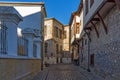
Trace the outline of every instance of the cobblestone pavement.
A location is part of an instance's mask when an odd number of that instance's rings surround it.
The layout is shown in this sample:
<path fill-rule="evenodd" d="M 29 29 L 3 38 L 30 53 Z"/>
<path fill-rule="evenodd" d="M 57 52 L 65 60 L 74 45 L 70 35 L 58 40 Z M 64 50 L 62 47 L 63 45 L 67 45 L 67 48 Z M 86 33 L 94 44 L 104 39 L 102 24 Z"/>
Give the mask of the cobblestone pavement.
<path fill-rule="evenodd" d="M 35 76 L 33 80 L 89 80 L 89 78 L 80 71 L 79 70 L 77 67 L 71 64 L 59 64 L 55 65 L 51 65 L 50 67 L 47 68 L 49 69 L 46 69 L 41 72 L 36 76 Z"/>

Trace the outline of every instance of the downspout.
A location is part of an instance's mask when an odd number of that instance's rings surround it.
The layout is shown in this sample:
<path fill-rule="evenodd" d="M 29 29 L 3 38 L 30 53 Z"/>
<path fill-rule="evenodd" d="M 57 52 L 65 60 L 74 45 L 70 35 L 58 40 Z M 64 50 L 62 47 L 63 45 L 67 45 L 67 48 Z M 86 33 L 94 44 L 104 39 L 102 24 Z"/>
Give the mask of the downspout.
<path fill-rule="evenodd" d="M 87 71 L 90 72 L 90 60 L 89 62 L 90 58 L 90 38 L 88 41 L 88 66 Z M 90 37 L 90 33 L 88 33 L 89 38 Z"/>
<path fill-rule="evenodd" d="M 41 28 L 42 26 L 41 30 L 40 34 L 41 32 L 41 41 L 42 39 L 41 46 L 41 70 L 43 70 L 44 64 L 44 49 L 43 51 L 44 47 L 44 25 L 45 27 L 44 23 L 44 17 L 45 17 L 43 13 L 40 14 L 42 15 L 41 18 L 43 18 L 41 21 Z M 44 7 L 41 8 L 46 9 Z"/>

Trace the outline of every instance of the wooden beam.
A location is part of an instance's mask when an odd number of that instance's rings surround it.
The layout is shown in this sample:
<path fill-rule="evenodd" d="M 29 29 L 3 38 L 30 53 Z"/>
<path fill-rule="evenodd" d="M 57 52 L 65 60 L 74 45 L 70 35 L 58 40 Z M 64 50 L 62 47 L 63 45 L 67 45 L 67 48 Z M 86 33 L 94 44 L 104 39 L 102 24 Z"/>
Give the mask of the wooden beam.
<path fill-rule="evenodd" d="M 92 27 L 87 27 L 83 29 L 88 30 L 92 31 Z"/>
<path fill-rule="evenodd" d="M 100 21 L 100 19 L 98 18 L 94 18 L 90 21 Z"/>
<path fill-rule="evenodd" d="M 91 25 L 92 24 L 94 28 L 98 38 L 99 38 L 99 33 L 94 23 L 91 21 Z"/>
<path fill-rule="evenodd" d="M 91 42 L 90 33 L 89 33 L 85 30 L 84 30 L 87 35 L 90 42 Z"/>
<path fill-rule="evenodd" d="M 120 0 L 115 0 L 115 2 L 119 10 L 120 10 Z"/>
<path fill-rule="evenodd" d="M 107 0 L 107 2 L 110 2 L 115 3 L 115 0 Z"/>
<path fill-rule="evenodd" d="M 106 26 L 104 21 L 100 14 L 99 13 L 98 11 L 97 14 L 103 26 L 106 33 L 107 35 L 108 31 L 107 26 Z"/>

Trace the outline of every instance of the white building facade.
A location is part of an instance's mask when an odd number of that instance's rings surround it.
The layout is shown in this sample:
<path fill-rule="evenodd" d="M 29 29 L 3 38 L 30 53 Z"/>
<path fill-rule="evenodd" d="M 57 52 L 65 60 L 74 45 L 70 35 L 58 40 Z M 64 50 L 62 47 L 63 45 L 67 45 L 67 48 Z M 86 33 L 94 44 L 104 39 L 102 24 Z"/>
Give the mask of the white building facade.
<path fill-rule="evenodd" d="M 42 64 L 42 51 L 43 35 L 42 31 L 44 26 L 44 17 L 46 17 L 46 15 L 44 5 L 41 1 L 41 3 L 12 3 L 2 2 L 0 7 L 0 72 L 0 79 L 3 80 L 16 80 L 20 79 L 21 80 L 26 79 L 30 79 L 41 70 Z"/>
<path fill-rule="evenodd" d="M 79 65 L 79 60 L 82 58 L 79 56 L 80 54 L 79 55 L 80 51 L 79 49 L 82 47 L 80 47 L 80 43 L 79 43 L 81 35 L 83 28 L 83 5 L 81 0 L 81 3 L 80 3 L 78 8 L 77 11 L 72 13 L 69 24 L 70 26 L 70 35 L 71 39 L 70 37 L 71 41 L 71 45 L 70 50 L 71 48 L 70 52 L 72 53 L 72 59 L 73 61 L 78 60 L 77 64 L 78 63 Z"/>

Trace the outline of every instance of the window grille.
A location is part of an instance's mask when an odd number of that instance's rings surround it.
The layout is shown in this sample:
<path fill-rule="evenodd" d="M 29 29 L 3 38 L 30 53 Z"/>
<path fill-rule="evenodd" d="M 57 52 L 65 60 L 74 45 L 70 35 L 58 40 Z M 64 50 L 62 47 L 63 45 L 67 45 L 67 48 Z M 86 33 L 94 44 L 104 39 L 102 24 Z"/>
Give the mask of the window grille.
<path fill-rule="evenodd" d="M 1 24 L 0 25 L 0 54 L 7 54 L 7 27 Z"/>
<path fill-rule="evenodd" d="M 23 37 L 18 37 L 18 55 L 21 56 L 28 56 L 28 40 Z"/>

